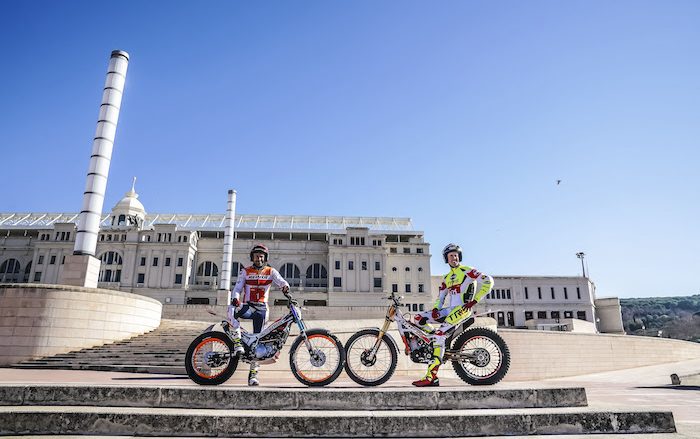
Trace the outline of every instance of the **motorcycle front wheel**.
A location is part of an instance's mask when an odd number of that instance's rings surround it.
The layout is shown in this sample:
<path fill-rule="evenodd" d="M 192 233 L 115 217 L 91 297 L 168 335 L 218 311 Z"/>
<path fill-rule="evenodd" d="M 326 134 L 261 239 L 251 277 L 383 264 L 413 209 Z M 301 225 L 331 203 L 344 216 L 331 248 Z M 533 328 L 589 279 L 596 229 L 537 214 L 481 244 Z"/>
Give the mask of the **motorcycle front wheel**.
<path fill-rule="evenodd" d="M 324 386 L 333 382 L 341 374 L 345 361 L 345 351 L 342 344 L 336 336 L 324 329 L 312 329 L 305 332 L 311 347 L 311 352 L 307 347 L 301 334 L 293 343 L 290 350 L 290 367 L 293 374 L 300 382 L 308 386 Z"/>
<path fill-rule="evenodd" d="M 239 357 L 232 354 L 233 350 L 233 343 L 226 334 L 214 331 L 210 331 L 202 334 L 192 341 L 187 351 L 185 358 L 185 368 L 190 379 L 196 383 L 202 385 L 218 385 L 223 383 L 231 377 L 237 368 Z"/>
<path fill-rule="evenodd" d="M 376 353 L 371 357 L 371 351 L 378 339 L 379 329 L 366 329 L 353 334 L 346 343 L 346 353 L 347 359 L 345 367 L 346 372 L 351 379 L 357 383 L 366 386 L 378 386 L 389 380 L 395 371 L 397 364 L 397 348 L 395 342 L 387 333 L 381 339 Z"/>
<path fill-rule="evenodd" d="M 486 328 L 477 327 L 469 329 L 458 336 L 451 348 L 458 355 L 463 355 L 465 359 L 452 361 L 453 369 L 462 380 L 472 385 L 492 385 L 503 379 L 509 369 L 510 361 L 510 355 L 508 347 L 503 339 L 495 332 Z"/>

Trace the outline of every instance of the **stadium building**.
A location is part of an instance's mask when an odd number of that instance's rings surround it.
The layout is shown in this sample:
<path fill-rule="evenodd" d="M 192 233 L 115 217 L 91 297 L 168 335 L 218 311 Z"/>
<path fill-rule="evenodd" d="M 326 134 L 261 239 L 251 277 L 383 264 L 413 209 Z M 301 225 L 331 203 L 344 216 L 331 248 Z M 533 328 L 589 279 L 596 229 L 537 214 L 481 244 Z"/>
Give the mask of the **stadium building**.
<path fill-rule="evenodd" d="M 235 221 L 231 285 L 235 283 L 241 267 L 249 264 L 249 250 L 256 243 L 263 243 L 270 248 L 270 262 L 292 286 L 306 307 L 326 307 L 329 316 L 337 306 L 347 310 L 375 307 L 379 313 L 386 305 L 386 296 L 392 291 L 401 295 L 410 311 L 424 311 L 434 301 L 441 278 L 430 274 L 430 247 L 421 231 L 415 230 L 410 218 L 261 215 L 237 215 Z M 101 221 L 96 255 L 101 261 L 98 287 L 140 294 L 156 299 L 167 305 L 217 304 L 217 292 L 223 256 L 225 214 L 147 214 L 133 187 Z M 491 311 L 499 326 L 572 330 L 573 320 L 588 322 L 595 331 L 596 306 L 612 306 L 612 315 L 619 314 L 619 303 L 596 302 L 594 285 L 585 277 L 495 276 L 495 289 L 479 306 Z M 78 213 L 1 213 L 0 218 L 0 283 L 57 284 L 65 257 L 73 252 Z M 273 292 L 273 306 L 283 300 L 280 292 Z M 620 332 L 621 323 L 614 323 L 612 332 Z"/>

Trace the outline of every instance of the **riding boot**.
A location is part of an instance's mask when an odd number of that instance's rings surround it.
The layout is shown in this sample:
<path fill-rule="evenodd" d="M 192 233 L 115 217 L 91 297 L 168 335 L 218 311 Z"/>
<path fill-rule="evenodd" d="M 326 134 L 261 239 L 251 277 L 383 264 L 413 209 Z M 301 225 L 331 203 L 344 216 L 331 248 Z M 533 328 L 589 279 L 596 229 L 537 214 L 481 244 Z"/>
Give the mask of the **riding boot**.
<path fill-rule="evenodd" d="M 258 372 L 257 367 L 258 367 L 257 362 L 253 361 L 254 362 L 251 362 L 248 380 L 248 385 L 251 386 L 257 386 L 259 385 L 259 381 L 257 377 Z"/>
<path fill-rule="evenodd" d="M 437 376 L 438 371 L 442 363 L 441 347 L 434 347 L 432 361 L 429 366 L 426 374 L 423 379 L 412 382 L 413 386 L 420 387 L 439 386 L 439 379 Z"/>
<path fill-rule="evenodd" d="M 231 333 L 233 345 L 233 350 L 232 355 L 242 355 L 245 351 L 241 341 L 241 335 L 240 328 L 231 329 Z"/>

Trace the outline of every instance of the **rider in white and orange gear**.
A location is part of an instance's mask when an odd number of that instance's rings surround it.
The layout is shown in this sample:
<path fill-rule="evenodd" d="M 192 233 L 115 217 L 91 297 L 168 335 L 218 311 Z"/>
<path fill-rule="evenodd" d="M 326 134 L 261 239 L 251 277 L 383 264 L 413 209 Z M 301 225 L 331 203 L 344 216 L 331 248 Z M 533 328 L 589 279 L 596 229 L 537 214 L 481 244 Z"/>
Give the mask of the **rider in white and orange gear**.
<path fill-rule="evenodd" d="M 413 386 L 439 386 L 439 381 L 437 373 L 442 361 L 445 348 L 446 334 L 450 329 L 467 319 L 472 313 L 471 308 L 490 292 L 493 287 L 493 277 L 481 273 L 475 268 L 461 265 L 462 257 L 462 250 L 457 244 L 448 244 L 442 251 L 444 260 L 452 269 L 444 276 L 439 291 L 438 298 L 432 310 L 417 314 L 415 318 L 420 325 L 424 326 L 429 323 L 436 323 L 441 325 L 431 333 L 433 348 L 432 362 L 428 365 L 428 371 L 423 379 L 413 382 Z"/>
<path fill-rule="evenodd" d="M 289 285 L 282 277 L 277 270 L 267 265 L 269 253 L 267 247 L 262 244 L 257 244 L 250 250 L 250 259 L 254 264 L 241 270 L 236 283 L 232 291 L 232 300 L 228 310 L 228 316 L 234 336 L 234 353 L 240 353 L 244 351 L 240 341 L 240 324 L 237 318 L 253 319 L 253 333 L 260 333 L 268 317 L 268 294 L 272 284 L 280 288 L 286 293 L 289 289 Z M 254 386 L 259 384 L 257 377 L 257 362 L 252 360 L 249 375 L 249 385 Z"/>

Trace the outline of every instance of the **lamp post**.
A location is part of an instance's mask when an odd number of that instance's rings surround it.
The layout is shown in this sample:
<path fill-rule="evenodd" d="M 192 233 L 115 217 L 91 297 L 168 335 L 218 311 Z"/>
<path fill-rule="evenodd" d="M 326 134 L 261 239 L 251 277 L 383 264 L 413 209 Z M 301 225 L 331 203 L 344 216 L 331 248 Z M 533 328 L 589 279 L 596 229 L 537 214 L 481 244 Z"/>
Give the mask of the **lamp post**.
<path fill-rule="evenodd" d="M 583 277 L 586 278 L 586 274 L 585 270 L 584 261 L 585 253 L 583 252 L 577 252 L 576 255 L 581 261 L 582 267 Z"/>

